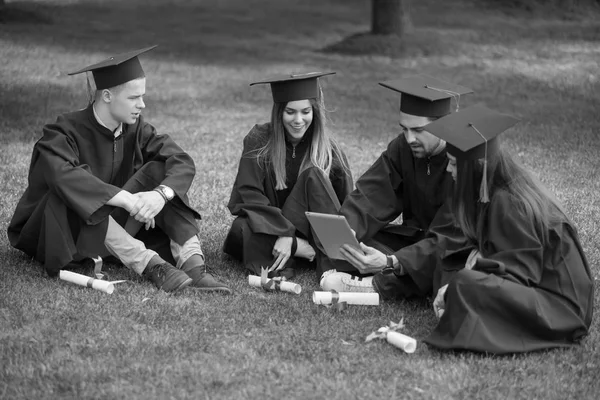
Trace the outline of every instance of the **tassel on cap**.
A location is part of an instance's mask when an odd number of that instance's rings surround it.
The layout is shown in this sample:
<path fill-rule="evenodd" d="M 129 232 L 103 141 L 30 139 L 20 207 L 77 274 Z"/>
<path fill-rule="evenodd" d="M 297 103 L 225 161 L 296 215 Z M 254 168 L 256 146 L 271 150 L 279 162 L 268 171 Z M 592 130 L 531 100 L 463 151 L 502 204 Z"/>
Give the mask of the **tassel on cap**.
<path fill-rule="evenodd" d="M 481 137 L 485 143 L 485 149 L 484 156 L 483 169 L 482 178 L 480 188 L 480 196 L 479 201 L 483 203 L 489 203 L 489 192 L 487 182 L 487 164 L 488 160 L 487 159 L 488 141 L 475 126 L 471 123 L 468 125 L 473 128 Z"/>
<path fill-rule="evenodd" d="M 429 85 L 425 85 L 425 88 L 441 92 L 450 95 L 455 101 L 456 105 L 455 112 L 458 112 L 460 108 L 460 99 L 461 93 L 445 89 L 437 88 Z"/>
<path fill-rule="evenodd" d="M 488 203 L 489 201 L 489 195 L 487 183 L 487 158 L 485 158 L 484 161 L 483 174 L 481 183 L 480 188 L 480 202 L 484 203 Z"/>
<path fill-rule="evenodd" d="M 94 99 L 94 95 L 92 91 L 92 87 L 90 82 L 89 75 L 87 72 L 86 75 L 87 86 L 88 98 L 88 105 L 90 105 L 93 103 Z"/>
<path fill-rule="evenodd" d="M 432 134 L 447 142 L 447 152 L 459 160 L 473 161 L 483 159 L 483 171 L 480 186 L 479 201 L 486 204 L 491 200 L 489 191 L 494 189 L 488 187 L 488 157 L 494 157 L 499 148 L 498 135 L 517 123 L 519 120 L 509 115 L 499 113 L 479 105 L 465 108 L 458 112 L 450 114 L 427 125 L 427 131 Z"/>
<path fill-rule="evenodd" d="M 404 113 L 417 116 L 438 118 L 446 115 L 452 113 L 453 109 L 458 110 L 459 106 L 460 96 L 472 93 L 472 89 L 459 85 L 443 81 L 427 75 L 420 74 L 420 75 L 406 77 L 382 82 L 378 84 L 401 94 L 400 111 Z M 456 100 L 456 108 L 452 108 L 452 99 Z"/>

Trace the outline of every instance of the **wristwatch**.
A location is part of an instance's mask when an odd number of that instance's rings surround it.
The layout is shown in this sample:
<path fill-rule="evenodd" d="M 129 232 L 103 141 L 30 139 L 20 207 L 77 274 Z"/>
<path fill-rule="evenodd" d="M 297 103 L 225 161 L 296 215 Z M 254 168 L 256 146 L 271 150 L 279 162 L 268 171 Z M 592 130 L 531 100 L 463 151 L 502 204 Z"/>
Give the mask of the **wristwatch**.
<path fill-rule="evenodd" d="M 162 195 L 165 200 L 165 201 L 169 201 L 173 199 L 175 196 L 174 190 L 165 185 L 160 185 L 154 189 L 156 191 Z"/>
<path fill-rule="evenodd" d="M 387 255 L 386 258 L 386 267 L 391 268 L 393 268 L 393 257 L 389 255 Z"/>
<path fill-rule="evenodd" d="M 386 258 L 386 268 L 393 268 L 396 275 L 404 275 L 405 273 L 404 269 L 401 263 L 398 263 L 398 267 L 394 267 L 394 260 L 393 256 L 387 255 Z"/>

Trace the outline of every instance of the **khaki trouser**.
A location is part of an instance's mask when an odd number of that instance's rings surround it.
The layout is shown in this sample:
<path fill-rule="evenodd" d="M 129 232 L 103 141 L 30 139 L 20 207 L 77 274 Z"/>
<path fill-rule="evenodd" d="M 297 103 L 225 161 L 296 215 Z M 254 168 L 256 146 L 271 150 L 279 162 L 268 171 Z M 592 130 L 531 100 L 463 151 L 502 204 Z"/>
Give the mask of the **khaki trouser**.
<path fill-rule="evenodd" d="M 109 217 L 108 227 L 104 243 L 107 249 L 111 254 L 119 259 L 124 265 L 140 275 L 153 257 L 159 255 L 154 251 L 146 248 L 143 242 L 133 237 L 141 228 L 143 224 L 131 218 L 127 221 L 125 228 L 121 227 L 112 217 Z M 204 259 L 199 240 L 195 234 L 182 245 L 170 240 L 170 248 L 174 258 L 177 262 L 176 267 L 180 268 L 187 259 L 195 254 L 199 255 Z"/>

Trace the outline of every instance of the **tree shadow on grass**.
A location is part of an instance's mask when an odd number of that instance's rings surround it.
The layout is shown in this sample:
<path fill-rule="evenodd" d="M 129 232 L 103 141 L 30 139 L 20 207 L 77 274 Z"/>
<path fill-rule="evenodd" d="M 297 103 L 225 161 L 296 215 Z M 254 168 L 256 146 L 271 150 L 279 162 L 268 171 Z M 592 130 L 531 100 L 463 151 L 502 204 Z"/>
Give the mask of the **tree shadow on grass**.
<path fill-rule="evenodd" d="M 314 4 L 302 3 L 291 5 L 273 0 L 186 1 L 182 0 L 116 1 L 101 2 L 66 2 L 62 5 L 30 2 L 9 3 L 47 18 L 51 24 L 0 24 L 1 43 L 15 44 L 17 58 L 19 52 L 47 48 L 58 58 L 65 57 L 71 60 L 51 60 L 56 64 L 73 66 L 81 61 L 82 56 L 99 52 L 112 54 L 155 43 L 160 47 L 144 57 L 161 62 L 160 71 L 149 70 L 149 99 L 167 112 L 191 115 L 202 101 L 221 112 L 229 107 L 244 111 L 267 99 L 262 90 L 248 90 L 246 78 L 266 70 L 274 70 L 284 64 L 293 65 L 305 63 L 307 52 L 318 51 L 324 36 L 334 37 L 333 32 L 347 32 L 352 24 L 365 19 L 362 3 L 334 0 L 316 10 Z M 545 38 L 546 33 L 552 38 L 570 40 L 593 40 L 600 36 L 600 22 L 587 22 L 578 29 L 575 22 L 531 21 L 544 28 L 540 31 L 529 28 L 518 18 L 511 19 L 482 15 L 481 10 L 463 15 L 462 10 L 450 13 L 456 2 L 451 2 L 441 11 L 430 11 L 431 2 L 415 5 L 415 30 L 407 35 L 403 44 L 395 41 L 391 43 L 359 33 L 339 45 L 327 46 L 323 53 L 331 51 L 346 54 L 360 54 L 380 47 L 384 55 L 421 58 L 421 64 L 430 62 L 433 68 L 461 71 L 463 64 L 477 82 L 477 97 L 504 104 L 489 94 L 490 89 L 496 91 L 499 99 L 517 99 L 509 104 L 522 104 L 541 118 L 548 110 L 536 105 L 536 96 L 554 96 L 561 99 L 552 110 L 562 108 L 564 113 L 572 113 L 563 106 L 572 99 L 583 104 L 588 96 L 568 86 L 545 89 L 536 86 L 542 83 L 534 76 L 520 74 L 514 69 L 515 78 L 502 87 L 493 81 L 495 73 L 482 77 L 480 60 L 493 57 L 494 43 L 501 48 L 512 48 L 510 40 L 516 37 Z M 0 103 L 4 117 L 0 123 L 3 132 L 35 126 L 40 127 L 62 112 L 82 107 L 85 94 L 54 83 L 15 83 L 8 75 L 0 75 L 0 88 L 3 94 Z M 161 96 L 152 89 L 153 82 L 173 80 L 180 87 L 185 76 L 198 80 L 198 72 L 188 72 L 197 65 L 210 66 L 221 73 L 200 75 L 206 82 L 190 82 L 190 86 L 197 85 L 198 91 L 181 90 Z M 366 89 L 359 81 L 352 91 L 338 83 L 326 92 L 330 96 L 365 103 L 366 107 L 372 107 L 380 93 Z M 480 57 L 451 65 L 433 66 L 443 54 L 458 58 Z M 356 67 L 343 56 L 330 60 L 333 67 L 350 70 Z M 31 131 L 17 134 L 23 139 L 38 136 Z M 465 45 L 482 44 L 473 48 L 473 54 L 464 52 Z M 523 56 L 506 52 L 499 55 L 505 59 Z M 181 65 L 178 69 L 167 69 L 169 63 Z M 295 26 L 290 30 L 290 14 L 294 16 Z M 511 105 L 507 112 L 519 111 L 519 107 Z M 552 61 L 554 53 L 542 58 Z M 535 87 L 533 92 L 526 88 L 529 83 Z M 174 78 L 169 74 L 185 73 Z M 40 101 L 31 101 L 35 94 Z M 519 51 L 527 53 L 526 45 Z M 578 115 L 585 115 L 580 107 Z M 481 50 L 491 54 L 480 55 Z M 435 3 L 436 10 L 443 6 Z"/>
<path fill-rule="evenodd" d="M 354 56 L 376 55 L 398 59 L 459 54 L 464 51 L 465 45 L 506 46 L 524 41 L 541 42 L 593 43 L 600 41 L 600 7 L 594 7 L 595 13 L 587 14 L 582 11 L 575 13 L 566 13 L 562 10 L 545 13 L 533 13 L 526 10 L 503 7 L 499 4 L 494 5 L 492 1 L 471 4 L 454 1 L 436 3 L 424 2 L 411 2 L 412 23 L 402 37 L 394 35 L 375 35 L 368 31 L 353 33 L 339 41 L 325 45 L 320 51 L 324 53 L 333 53 Z M 502 13 L 503 10 L 511 13 Z"/>
<path fill-rule="evenodd" d="M 347 37 L 338 42 L 327 45 L 318 51 L 324 53 L 331 53 L 352 56 L 360 56 L 371 55 L 388 57 L 394 59 L 410 59 L 416 57 L 423 57 L 459 54 L 464 51 L 465 46 L 471 45 L 490 46 L 502 46 L 521 40 L 553 42 L 554 44 L 578 42 L 582 44 L 600 42 L 600 22 L 595 22 L 580 24 L 576 26 L 559 22 L 555 24 L 551 22 L 545 23 L 539 22 L 539 29 L 527 30 L 509 28 L 493 30 L 485 34 L 480 33 L 475 27 L 447 27 L 441 26 L 416 28 L 400 37 L 396 35 L 377 35 L 370 32 L 358 32 Z"/>
<path fill-rule="evenodd" d="M 35 24 L 33 25 L 42 24 L 52 24 L 52 19 L 28 5 L 9 3 L 8 5 L 0 6 L 0 24 Z"/>
<path fill-rule="evenodd" d="M 314 51 L 315 38 L 322 34 L 315 27 L 346 18 L 345 2 L 333 1 L 327 5 L 328 14 L 323 14 L 309 4 L 294 5 L 294 19 L 308 21 L 290 31 L 288 19 L 280 17 L 289 6 L 278 1 L 213 0 L 199 1 L 176 0 L 88 1 L 58 1 L 52 3 L 28 1 L 8 4 L 16 14 L 36 17 L 29 20 L 16 19 L 0 26 L 0 42 L 9 67 L 5 73 L 0 72 L 0 87 L 3 95 L 0 101 L 3 116 L 0 126 L 3 134 L 0 140 L 37 138 L 39 133 L 23 132 L 34 126 L 38 129 L 60 113 L 81 107 L 86 94 L 66 87 L 74 84 L 67 81 L 65 73 L 100 60 L 105 56 L 158 43 L 158 48 L 144 56 L 144 60 L 160 62 L 156 70 L 147 63 L 149 100 L 161 102 L 176 112 L 173 101 L 182 97 L 181 107 L 190 110 L 190 103 L 205 99 L 207 103 L 219 106 L 235 101 L 237 108 L 246 98 L 247 84 L 261 71 L 267 74 L 292 68 L 297 64 L 300 72 L 306 59 L 298 60 L 295 52 Z M 157 86 L 166 91 L 165 95 L 153 91 Z M 45 23 L 30 23 L 39 17 Z M 47 59 L 48 65 L 38 65 Z M 64 83 L 64 88 L 54 82 Z M 79 75 L 78 82 L 85 82 Z"/>
<path fill-rule="evenodd" d="M 221 1 L 216 0 L 198 1 L 173 0 L 167 1 L 149 0 L 113 1 L 102 2 L 68 2 L 59 5 L 46 3 L 26 2 L 10 5 L 16 13 L 27 13 L 44 18 L 47 23 L 34 25 L 17 21 L 0 26 L 0 31 L 4 31 L 5 40 L 17 45 L 56 47 L 61 47 L 70 52 L 103 52 L 115 54 L 151 44 L 160 44 L 151 57 L 200 64 L 248 66 L 290 61 L 289 45 L 291 41 L 297 50 L 310 50 L 319 41 L 315 38 L 321 33 L 314 28 L 342 21 L 346 14 L 343 2 L 333 1 L 327 5 L 327 13 L 321 13 L 309 4 L 301 4 L 291 7 L 279 1 Z M 293 13 L 295 20 L 306 21 L 290 29 L 289 20 L 281 15 Z"/>
<path fill-rule="evenodd" d="M 393 59 L 401 58 L 424 57 L 435 55 L 443 54 L 451 51 L 451 49 L 440 41 L 435 34 L 430 31 L 425 31 L 419 30 L 418 34 L 407 33 L 401 37 L 396 35 L 378 35 L 367 32 L 356 33 L 346 38 L 341 41 L 327 46 L 319 51 L 326 53 L 334 53 L 355 56 L 373 55 L 389 57 Z"/>

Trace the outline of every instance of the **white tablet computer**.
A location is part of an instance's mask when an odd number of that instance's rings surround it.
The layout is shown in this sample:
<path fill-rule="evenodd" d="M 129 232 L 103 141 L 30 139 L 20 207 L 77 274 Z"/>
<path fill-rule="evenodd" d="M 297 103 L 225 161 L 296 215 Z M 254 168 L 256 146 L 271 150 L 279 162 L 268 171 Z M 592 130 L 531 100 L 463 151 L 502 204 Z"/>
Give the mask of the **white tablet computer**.
<path fill-rule="evenodd" d="M 339 251 L 340 247 L 345 244 L 349 244 L 362 253 L 360 246 L 347 221 L 344 216 L 340 215 L 328 214 L 312 212 L 305 212 L 306 216 L 314 231 L 317 237 L 321 243 L 328 257 L 332 259 L 343 259 Z"/>

